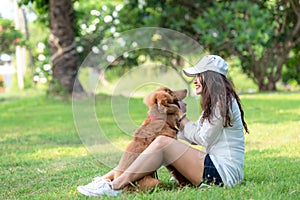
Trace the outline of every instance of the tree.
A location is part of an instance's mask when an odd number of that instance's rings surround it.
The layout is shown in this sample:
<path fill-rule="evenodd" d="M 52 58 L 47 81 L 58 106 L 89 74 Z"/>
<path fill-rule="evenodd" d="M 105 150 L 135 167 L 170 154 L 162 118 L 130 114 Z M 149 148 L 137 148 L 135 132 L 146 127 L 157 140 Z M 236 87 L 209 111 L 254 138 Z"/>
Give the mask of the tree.
<path fill-rule="evenodd" d="M 294 48 L 292 52 L 293 56 L 290 58 L 289 58 L 285 68 L 283 70 L 283 75 L 282 77 L 283 81 L 289 85 L 295 85 L 300 84 L 300 61 L 299 63 L 300 57 L 300 45 L 299 43 L 298 47 Z"/>
<path fill-rule="evenodd" d="M 79 81 L 75 82 L 79 65 L 78 54 L 76 50 L 76 47 L 74 31 L 74 14 L 71 0 L 62 0 L 58 1 L 54 0 L 50 0 L 49 3 L 50 27 L 50 32 L 49 41 L 51 53 L 51 60 L 53 67 L 53 77 L 61 84 L 68 94 L 74 93 L 83 94 L 84 90 L 80 84 L 74 85 L 74 83 L 79 83 Z"/>
<path fill-rule="evenodd" d="M 108 1 L 110 0 L 103 0 L 100 4 L 98 0 L 93 0 L 88 2 L 84 1 L 77 1 L 75 5 L 76 19 L 76 40 L 78 47 L 78 51 L 80 58 L 80 62 L 81 64 L 90 52 L 99 52 L 99 45 L 104 38 L 108 38 L 113 37 L 114 33 L 115 26 L 117 26 L 112 22 L 118 20 L 118 12 L 121 8 L 120 0 Z M 88 66 L 90 67 L 94 67 L 94 71 L 95 69 L 99 75 L 98 80 L 104 85 L 108 84 L 105 74 L 105 69 L 101 68 L 99 69 L 95 66 Z"/>
<path fill-rule="evenodd" d="M 156 1 L 142 1 L 128 0 L 123 9 L 125 17 L 121 18 L 123 27 L 127 29 L 139 26 L 159 26 L 174 29 L 186 34 L 194 38 L 210 52 L 222 55 L 223 57 L 236 56 L 240 59 L 242 69 L 249 77 L 253 79 L 258 86 L 260 91 L 271 90 L 276 90 L 276 84 L 281 77 L 283 66 L 291 59 L 295 56 L 291 53 L 296 46 L 299 45 L 300 39 L 298 36 L 300 32 L 300 8 L 298 0 L 284 0 L 272 1 L 250 0 L 226 1 L 206 1 L 200 2 L 195 0 L 189 1 L 182 0 Z"/>
<path fill-rule="evenodd" d="M 37 9 L 42 16 L 48 11 L 49 15 L 49 24 L 50 32 L 49 41 L 51 56 L 51 61 L 53 72 L 53 76 L 54 80 L 50 85 L 50 92 L 59 92 L 64 91 L 68 94 L 76 94 L 81 95 L 85 94 L 84 90 L 79 81 L 75 82 L 79 65 L 78 54 L 76 50 L 75 36 L 74 31 L 74 13 L 72 5 L 72 0 L 62 0 L 58 1 L 54 0 L 24 0 L 20 3 L 26 4 L 35 2 L 35 5 Z M 57 91 L 57 84 L 61 86 Z M 75 85 L 74 83 L 79 83 Z"/>
<path fill-rule="evenodd" d="M 299 35 L 300 33 L 300 11 L 299 2 L 295 0 L 283 1 L 250 1 L 244 0 L 242 1 L 214 3 L 213 8 L 209 8 L 199 17 L 195 21 L 193 27 L 202 39 L 206 47 L 215 52 L 225 55 L 234 55 L 240 58 L 242 69 L 258 86 L 260 91 L 276 90 L 276 84 L 281 78 L 283 66 L 287 63 L 289 57 L 292 51 L 300 41 Z"/>
<path fill-rule="evenodd" d="M 81 60 L 102 38 L 112 36 L 117 33 L 139 27 L 152 26 L 168 28 L 184 33 L 198 41 L 204 48 L 212 53 L 219 54 L 225 57 L 235 56 L 239 58 L 243 72 L 255 81 L 261 91 L 268 90 L 276 90 L 276 84 L 282 77 L 282 70 L 285 69 L 284 73 L 295 70 L 294 61 L 298 53 L 300 24 L 300 8 L 298 0 L 289 0 L 263 1 L 259 0 L 207 1 L 200 2 L 196 0 L 187 1 L 183 0 L 154 1 L 146 0 L 142 1 L 128 0 L 124 4 L 122 9 L 117 11 L 113 7 L 97 4 L 91 4 L 96 1 L 86 2 L 74 1 L 82 7 L 77 8 L 75 33 L 70 34 L 68 31 L 75 27 L 61 28 L 66 25 L 64 19 L 71 20 L 69 24 L 73 24 L 74 18 L 65 16 L 61 18 L 55 15 L 50 19 L 60 23 L 60 27 L 51 26 L 51 32 L 55 37 L 50 38 L 50 42 L 53 55 L 59 55 L 54 53 L 63 50 L 63 54 L 59 57 L 54 56 L 53 62 L 59 66 L 53 76 L 58 80 L 66 80 L 74 76 L 65 76 L 61 79 L 56 74 L 71 74 L 76 71 L 66 66 L 62 68 L 63 59 L 77 57 L 71 42 L 58 33 L 69 33 L 63 36 L 73 37 L 75 35 L 79 38 L 77 42 L 82 47 L 80 52 Z M 138 59 L 137 53 L 141 53 L 164 62 L 176 63 L 172 66 L 176 68 L 182 64 L 180 57 L 166 52 L 142 51 L 132 53 L 124 60 L 133 63 Z M 64 3 L 72 1 L 30 0 L 23 0 L 37 3 L 40 10 L 48 10 L 49 2 L 53 2 L 53 7 L 49 13 L 55 10 L 59 13 L 67 13 L 71 7 Z M 87 4 L 90 10 L 90 4 L 96 8 L 89 13 L 84 10 Z M 110 22 L 103 23 L 103 16 L 110 16 Z M 59 38 L 59 48 L 55 43 L 55 38 Z M 68 85 L 74 81 L 59 81 Z M 77 63 L 70 60 L 65 63 Z M 67 5 L 62 8 L 62 4 Z M 55 5 L 59 7 L 54 9 Z"/>

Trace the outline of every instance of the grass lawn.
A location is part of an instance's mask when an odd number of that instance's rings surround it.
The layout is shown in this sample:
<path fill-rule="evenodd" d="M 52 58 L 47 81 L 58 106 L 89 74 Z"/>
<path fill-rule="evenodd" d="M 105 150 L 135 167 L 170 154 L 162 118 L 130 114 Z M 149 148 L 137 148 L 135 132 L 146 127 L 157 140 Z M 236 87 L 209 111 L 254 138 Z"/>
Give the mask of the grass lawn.
<path fill-rule="evenodd" d="M 76 191 L 76 186 L 89 183 L 94 176 L 106 173 L 110 169 L 98 161 L 87 149 L 83 144 L 78 134 L 74 124 L 72 109 L 72 103 L 53 99 L 48 99 L 42 94 L 34 94 L 22 96 L 0 95 L 0 150 L 1 154 L 0 173 L 1 182 L 0 193 L 0 199 L 87 199 Z M 227 188 L 198 189 L 193 187 L 178 188 L 173 184 L 168 182 L 170 176 L 164 168 L 160 169 L 158 174 L 164 185 L 152 192 L 142 193 L 125 193 L 113 199 L 116 199 L 227 199 L 300 199 L 300 93 L 268 93 L 262 94 L 241 95 L 249 128 L 251 133 L 246 135 L 245 174 L 245 180 L 242 184 L 231 189 Z M 103 129 L 111 133 L 112 140 L 124 147 L 131 137 L 123 136 L 122 132 L 115 124 L 109 113 L 110 97 L 98 96 L 96 106 L 97 116 L 102 122 Z M 141 123 L 146 113 L 146 108 L 142 103 L 142 99 L 132 99 L 130 105 L 130 112 L 136 123 Z M 102 199 L 110 199 L 108 196 Z"/>

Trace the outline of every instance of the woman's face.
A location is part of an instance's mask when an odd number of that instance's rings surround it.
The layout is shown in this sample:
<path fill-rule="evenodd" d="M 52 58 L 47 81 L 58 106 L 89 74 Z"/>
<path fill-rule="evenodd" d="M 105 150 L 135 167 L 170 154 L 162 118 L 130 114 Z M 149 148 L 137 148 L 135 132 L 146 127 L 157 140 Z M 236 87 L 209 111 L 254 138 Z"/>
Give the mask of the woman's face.
<path fill-rule="evenodd" d="M 196 93 L 197 95 L 201 95 L 203 89 L 202 82 L 203 82 L 202 79 L 203 79 L 203 75 L 199 74 L 197 74 L 194 80 L 194 84 L 196 87 Z"/>

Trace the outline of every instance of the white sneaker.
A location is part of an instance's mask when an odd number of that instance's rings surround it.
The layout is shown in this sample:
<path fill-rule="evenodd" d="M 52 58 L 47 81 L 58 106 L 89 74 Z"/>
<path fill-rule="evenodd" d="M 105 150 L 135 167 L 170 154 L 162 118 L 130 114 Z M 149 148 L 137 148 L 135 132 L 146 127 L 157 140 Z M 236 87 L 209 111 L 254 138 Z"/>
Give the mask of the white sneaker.
<path fill-rule="evenodd" d="M 92 188 L 102 183 L 103 182 L 105 182 L 105 179 L 104 179 L 100 176 L 93 178 L 92 182 L 86 185 L 85 186 L 85 187 Z"/>
<path fill-rule="evenodd" d="M 203 183 L 202 182 L 198 188 L 201 189 L 205 189 L 210 188 L 213 186 Z"/>
<path fill-rule="evenodd" d="M 122 191 L 123 190 L 113 190 L 112 183 L 107 181 L 103 179 L 96 179 L 98 180 L 94 180 L 90 183 L 84 186 L 78 186 L 77 189 L 81 194 L 88 196 L 100 196 L 104 195 L 115 196 L 119 195 Z"/>
<path fill-rule="evenodd" d="M 171 182 L 177 182 L 176 178 L 173 176 L 168 180 Z"/>
<path fill-rule="evenodd" d="M 88 196 L 95 196 L 94 194 L 89 191 L 91 191 L 95 188 L 97 188 L 97 186 L 101 185 L 105 180 L 100 176 L 96 177 L 95 177 L 92 182 L 84 186 L 78 186 L 77 189 L 80 193 L 85 195 Z"/>

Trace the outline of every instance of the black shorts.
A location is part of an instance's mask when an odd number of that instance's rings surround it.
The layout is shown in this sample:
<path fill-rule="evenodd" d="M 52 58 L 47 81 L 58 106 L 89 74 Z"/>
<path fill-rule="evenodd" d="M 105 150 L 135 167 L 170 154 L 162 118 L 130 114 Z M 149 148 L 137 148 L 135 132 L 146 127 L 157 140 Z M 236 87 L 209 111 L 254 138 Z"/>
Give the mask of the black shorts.
<path fill-rule="evenodd" d="M 220 176 L 211 159 L 208 153 L 205 157 L 204 164 L 203 180 L 201 184 L 203 183 L 209 185 L 216 185 L 223 186 L 223 182 Z"/>

